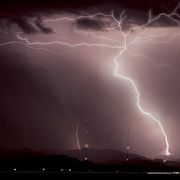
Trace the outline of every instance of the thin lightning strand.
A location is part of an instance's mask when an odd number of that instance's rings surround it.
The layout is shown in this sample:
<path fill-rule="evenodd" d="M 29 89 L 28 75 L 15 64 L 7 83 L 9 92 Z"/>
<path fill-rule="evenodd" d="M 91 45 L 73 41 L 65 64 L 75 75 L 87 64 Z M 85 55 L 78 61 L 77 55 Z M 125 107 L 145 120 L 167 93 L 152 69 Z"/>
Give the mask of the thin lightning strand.
<path fill-rule="evenodd" d="M 93 47 L 91 46 L 105 47 L 113 49 L 120 49 L 123 47 L 116 46 L 112 46 L 105 44 L 101 44 L 93 43 L 91 44 L 83 42 L 78 44 L 72 44 L 59 41 L 45 42 L 46 43 L 40 42 L 29 42 L 27 38 L 23 38 L 18 35 L 16 36 L 21 40 L 27 41 L 25 42 L 29 45 L 47 45 L 58 44 L 68 46 L 71 48 L 76 48 L 80 46 L 86 46 Z"/>
<path fill-rule="evenodd" d="M 26 46 L 28 48 L 35 50 L 43 50 L 49 52 L 47 53 L 52 53 L 58 55 L 59 54 L 68 53 L 66 52 L 59 52 L 61 53 L 57 52 L 51 51 L 45 48 L 38 47 L 34 47 L 22 42 L 18 41 L 9 41 L 11 42 L 7 42 L 0 44 L 0 47 L 13 44 L 20 44 Z"/>
<path fill-rule="evenodd" d="M 135 57 L 141 57 L 145 59 L 146 59 L 152 63 L 156 66 L 163 67 L 163 66 L 166 67 L 164 66 L 169 67 L 173 67 L 171 65 L 167 64 L 158 64 L 151 60 L 148 56 L 144 55 L 139 54 L 141 55 L 139 55 L 132 53 L 130 50 L 126 49 L 127 52 L 130 52 L 128 53 Z"/>
<path fill-rule="evenodd" d="M 170 40 L 162 41 L 155 41 L 154 42 L 153 37 L 158 37 L 163 36 L 166 34 L 161 34 L 154 36 L 149 36 L 145 37 L 137 38 L 128 45 L 128 47 L 132 45 L 133 44 L 143 43 L 152 42 L 154 44 L 161 44 L 170 43 L 175 37 L 180 35 L 180 31 L 179 33 L 176 33 L 172 35 L 169 39 Z"/>
<path fill-rule="evenodd" d="M 105 17 L 111 17 L 111 15 L 106 14 L 102 13 L 98 12 L 100 13 L 97 13 L 93 15 L 85 15 L 79 16 L 76 18 L 70 18 L 66 17 L 55 19 L 45 19 L 44 22 L 55 22 L 64 20 L 73 21 L 77 21 L 78 19 L 85 18 L 93 18 L 97 16 L 101 15 Z"/>
<path fill-rule="evenodd" d="M 80 124 L 78 119 L 78 124 L 77 125 L 75 134 L 76 138 L 77 144 L 78 149 L 80 149 L 80 145 L 78 136 L 79 128 L 79 124 Z"/>
<path fill-rule="evenodd" d="M 176 12 L 179 7 L 180 7 L 180 2 L 179 4 L 174 10 L 171 14 L 167 14 L 163 13 L 160 14 L 156 17 L 152 19 L 151 14 L 151 9 L 149 12 L 149 19 L 147 23 L 143 25 L 138 27 L 130 28 L 127 34 L 128 35 L 132 32 L 130 31 L 137 30 L 143 28 L 147 26 L 151 23 L 157 20 L 162 16 L 166 16 L 167 17 L 178 24 L 180 27 L 180 22 L 172 17 L 175 16 L 180 17 Z"/>
<path fill-rule="evenodd" d="M 115 39 L 112 39 L 107 37 L 101 36 L 97 36 L 92 32 L 89 31 L 85 32 L 81 31 L 77 31 L 77 29 L 73 26 L 72 26 L 74 30 L 74 32 L 78 34 L 79 33 L 83 34 L 84 35 L 88 35 L 89 34 L 93 36 L 94 38 L 103 39 L 107 40 L 112 42 L 123 43 L 123 41 L 119 41 Z"/>

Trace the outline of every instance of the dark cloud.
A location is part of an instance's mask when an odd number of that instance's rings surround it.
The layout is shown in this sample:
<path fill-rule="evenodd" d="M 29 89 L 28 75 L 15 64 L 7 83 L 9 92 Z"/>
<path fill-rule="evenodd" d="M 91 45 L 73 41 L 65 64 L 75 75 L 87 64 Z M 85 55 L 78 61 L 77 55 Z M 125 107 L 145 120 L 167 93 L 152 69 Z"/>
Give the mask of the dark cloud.
<path fill-rule="evenodd" d="M 177 5 L 179 1 L 177 0 L 166 1 L 162 0 L 135 0 L 137 1 L 131 0 L 120 0 L 122 1 L 116 0 L 85 0 L 87 1 L 81 0 L 63 0 L 59 1 L 55 0 L 48 1 L 50 0 L 42 0 L 44 1 L 38 0 L 36 1 L 26 0 L 26 2 L 23 2 L 19 0 L 18 0 L 10 2 L 9 1 L 3 2 L 1 2 L 1 6 L 2 8 L 3 6 L 4 10 L 3 12 L 8 9 L 9 9 L 9 13 L 26 12 L 33 9 L 36 10 L 41 10 L 53 8 L 54 9 L 61 9 L 59 10 L 66 9 L 75 9 L 75 8 L 79 10 L 81 9 L 85 9 L 93 7 L 97 7 L 95 8 L 101 7 L 105 5 L 105 9 L 110 9 L 111 7 L 132 9 L 136 9 L 139 11 L 145 11 L 151 8 L 157 9 L 156 11 L 165 10 L 163 11 L 168 11 L 176 5 Z"/>
<path fill-rule="evenodd" d="M 174 20 L 173 20 L 168 17 L 164 15 L 162 16 L 157 20 L 151 23 L 149 26 L 154 27 L 172 27 L 179 26 L 178 22 L 179 24 L 180 22 L 180 18 L 179 18 L 176 16 L 173 17 Z"/>
<path fill-rule="evenodd" d="M 36 28 L 31 25 L 29 21 L 29 18 L 22 16 L 16 16 L 12 17 L 9 17 L 6 19 L 8 26 L 11 26 L 12 23 L 14 23 L 18 25 L 23 31 L 24 33 L 31 34 L 36 34 L 38 32 Z"/>
<path fill-rule="evenodd" d="M 53 33 L 53 30 L 49 27 L 45 27 L 43 24 L 43 22 L 41 16 L 38 16 L 36 21 L 35 22 L 36 25 L 41 32 L 47 34 Z"/>
<path fill-rule="evenodd" d="M 12 15 L 1 16 L 0 19 L 2 19 L 6 21 L 6 25 L 11 29 L 11 25 L 13 24 L 17 24 L 18 26 L 24 33 L 29 34 L 39 34 L 37 33 L 49 34 L 53 33 L 53 32 L 52 28 L 48 27 L 45 27 L 44 23 L 43 25 L 43 21 L 41 17 L 42 16 L 38 16 L 34 14 L 35 15 L 28 16 Z M 32 19 L 32 17 L 37 19 L 34 22 Z"/>
<path fill-rule="evenodd" d="M 124 13 L 124 17 L 126 17 L 121 24 L 122 30 L 128 30 L 133 27 L 136 26 L 141 26 L 145 24 L 149 21 L 149 13 L 151 9 L 151 19 L 155 18 L 160 15 L 158 14 L 164 13 L 168 15 L 172 13 L 178 5 L 179 2 L 175 0 L 170 2 L 170 1 L 165 2 L 161 0 L 154 1 L 154 0 L 150 1 L 150 0 L 143 1 L 141 0 L 135 1 L 131 0 L 125 1 L 126 0 L 118 1 L 114 0 L 110 1 L 106 0 L 101 3 L 101 1 L 95 5 L 96 4 L 92 4 L 88 6 L 79 6 L 82 8 L 76 9 L 73 11 L 68 11 L 71 9 L 66 9 L 67 11 L 75 14 L 77 12 L 81 15 L 87 15 L 94 14 L 98 12 L 99 12 L 111 15 L 112 11 L 114 16 L 118 21 L 123 11 Z M 114 26 L 112 18 L 107 23 L 107 19 L 99 18 L 101 16 L 97 16 L 91 19 L 87 18 L 81 18 L 76 21 L 76 25 L 80 28 L 85 29 L 99 30 L 103 30 L 104 27 L 110 27 Z M 147 25 L 150 27 L 172 27 L 179 26 L 180 18 L 176 15 L 175 14 L 168 17 L 164 15 L 163 15 L 157 20 L 152 22 Z M 180 14 L 180 8 L 176 9 L 177 14 Z M 171 19 L 173 17 L 174 21 Z"/>
<path fill-rule="evenodd" d="M 79 0 L 63 0 L 59 1 L 55 0 L 47 1 L 49 0 L 39 1 L 41 0 L 33 1 L 28 0 L 24 2 L 20 1 L 16 1 L 8 2 L 10 1 L 3 2 L 1 3 L 0 10 L 1 14 L 14 14 L 19 15 L 26 14 L 30 14 L 33 12 L 40 13 L 38 12 L 47 14 L 51 11 L 62 13 L 63 11 L 76 13 L 80 11 L 86 12 L 88 13 L 89 11 L 94 12 L 92 11 L 110 12 L 114 10 L 118 12 L 122 10 L 133 10 L 139 12 L 147 12 L 151 9 L 153 9 L 153 15 L 158 14 L 161 12 L 167 13 L 171 12 L 174 7 L 178 5 L 179 1 L 177 0 L 166 1 L 162 0 L 135 0 L 137 1 L 131 0 L 120 0 L 122 1 L 116 0 L 85 0 L 87 1 Z"/>
<path fill-rule="evenodd" d="M 180 20 L 180 18 L 177 16 L 176 15 L 168 17 L 169 16 L 163 15 L 161 16 L 156 20 L 149 23 L 148 24 L 149 18 L 149 12 L 143 13 L 145 12 L 140 12 L 133 10 L 126 10 L 128 11 L 124 11 L 123 15 L 124 19 L 121 23 L 121 28 L 123 31 L 127 31 L 132 28 L 136 26 L 142 26 L 148 23 L 147 27 L 174 27 L 179 26 Z M 77 19 L 75 23 L 71 23 L 76 26 L 77 26 L 77 28 L 85 29 L 86 30 L 90 30 L 103 31 L 105 28 L 118 27 L 118 23 L 115 21 L 114 21 L 112 17 L 106 18 L 99 18 L 99 16 L 97 16 L 93 18 L 83 18 Z M 113 11 L 113 15 L 118 21 L 123 11 L 117 12 L 118 11 L 114 12 Z M 156 16 L 152 16 L 151 20 L 156 17 L 160 15 L 159 14 Z M 170 19 L 173 18 L 174 20 Z"/>
<path fill-rule="evenodd" d="M 12 23 L 16 23 L 25 33 L 30 34 L 34 34 L 39 32 L 47 34 L 54 32 L 50 27 L 45 26 L 42 21 L 42 15 L 48 16 L 51 14 L 57 14 L 68 13 L 82 15 L 86 15 L 93 14 L 99 12 L 109 14 L 113 11 L 115 18 L 119 19 L 121 13 L 125 10 L 126 19 L 122 25 L 123 29 L 128 29 L 135 25 L 141 25 L 147 23 L 149 16 L 149 10 L 151 9 L 152 18 L 156 16 L 160 13 L 171 13 L 178 4 L 177 0 L 166 1 L 160 0 L 136 0 L 138 1 L 130 0 L 120 0 L 122 1 L 114 0 L 110 0 L 88 1 L 77 0 L 73 1 L 69 0 L 65 1 L 59 1 L 54 0 L 50 1 L 36 1 L 38 2 L 27 1 L 23 3 L 19 1 L 13 2 L 3 2 L 0 7 L 0 19 L 5 18 L 9 24 Z M 83 18 L 76 21 L 76 25 L 80 28 L 86 29 L 101 30 L 105 27 L 105 23 L 103 19 L 87 19 Z M 161 20 L 152 23 L 148 26 L 160 27 L 161 26 L 165 27 L 170 26 L 177 26 L 178 23 L 171 21 L 168 17 L 163 17 L 159 19 Z M 37 18 L 34 22 L 30 22 L 30 18 Z M 179 21 L 179 17 L 172 17 L 175 18 Z M 180 8 L 176 11 L 179 12 Z"/>
<path fill-rule="evenodd" d="M 137 12 L 133 10 L 134 11 L 129 11 L 125 13 L 126 18 L 124 20 L 121 25 L 122 25 L 122 30 L 128 30 L 133 27 L 136 26 L 142 26 L 148 23 L 149 21 L 149 11 L 145 13 L 146 12 Z M 174 27 L 179 26 L 180 19 L 176 16 L 170 16 L 175 20 L 173 20 L 168 17 L 164 15 L 161 15 L 157 20 L 153 21 L 147 25 L 149 26 L 147 27 Z M 160 15 L 159 14 L 157 15 L 152 15 L 152 16 L 151 20 L 156 17 Z M 116 14 L 116 18 L 118 19 L 118 17 Z"/>

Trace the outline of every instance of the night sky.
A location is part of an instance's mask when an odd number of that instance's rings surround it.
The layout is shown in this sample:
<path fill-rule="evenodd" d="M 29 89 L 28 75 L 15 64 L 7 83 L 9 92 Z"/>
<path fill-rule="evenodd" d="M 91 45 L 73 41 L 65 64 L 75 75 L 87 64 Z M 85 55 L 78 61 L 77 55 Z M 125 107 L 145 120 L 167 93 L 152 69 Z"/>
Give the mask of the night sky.
<path fill-rule="evenodd" d="M 104 0 L 88 1 L 75 0 L 57 1 L 51 1 L 35 2 L 27 1 L 23 3 L 19 1 L 1 3 L 0 8 L 0 107 L 0 148 L 28 148 L 36 150 L 49 149 L 66 151 L 78 148 L 76 133 L 78 128 L 79 143 L 81 148 L 85 146 L 86 119 L 88 119 L 88 140 L 89 148 L 106 149 L 113 149 L 126 152 L 128 121 L 130 125 L 130 153 L 135 153 L 149 157 L 154 157 L 160 155 L 166 146 L 163 134 L 157 122 L 140 111 L 137 105 L 137 95 L 134 88 L 130 82 L 114 75 L 116 66 L 114 59 L 119 65 L 116 73 L 133 80 L 140 94 L 140 104 L 144 111 L 149 112 L 160 121 L 166 132 L 169 144 L 169 150 L 173 157 L 180 158 L 180 109 L 180 49 L 180 11 L 179 2 L 175 0 L 168 1 L 158 0 Z M 127 48 L 120 54 L 125 44 Z M 158 18 L 150 23 L 151 19 Z M 165 15 L 159 16 L 162 12 Z"/>

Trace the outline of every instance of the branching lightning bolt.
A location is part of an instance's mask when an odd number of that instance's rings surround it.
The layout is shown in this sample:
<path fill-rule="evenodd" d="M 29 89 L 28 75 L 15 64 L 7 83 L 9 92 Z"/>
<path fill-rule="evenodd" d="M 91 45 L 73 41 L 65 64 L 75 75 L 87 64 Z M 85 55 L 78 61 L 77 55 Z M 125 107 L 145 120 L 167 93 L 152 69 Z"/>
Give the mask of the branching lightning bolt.
<path fill-rule="evenodd" d="M 131 84 L 136 96 L 136 103 L 137 107 L 141 113 L 149 117 L 156 122 L 160 128 L 165 139 L 166 145 L 166 155 L 169 155 L 169 144 L 167 136 L 165 131 L 160 121 L 154 117 L 151 113 L 145 111 L 140 104 L 140 93 L 134 81 L 130 78 L 118 73 L 119 67 L 118 59 L 121 58 L 123 53 L 127 52 L 133 57 L 138 57 L 147 60 L 156 66 L 171 66 L 167 64 L 157 64 L 147 56 L 142 54 L 136 54 L 130 51 L 130 47 L 133 45 L 143 43 L 161 44 L 170 43 L 175 37 L 180 35 L 180 32 L 173 34 L 170 38 L 163 41 L 155 41 L 154 39 L 158 37 L 165 37 L 167 34 L 162 34 L 150 35 L 146 36 L 144 35 L 146 31 L 144 29 L 150 25 L 150 24 L 158 19 L 163 16 L 171 20 L 179 26 L 180 26 L 180 22 L 175 18 L 180 18 L 180 17 L 177 13 L 178 8 L 179 10 L 180 4 L 173 10 L 173 12 L 169 14 L 162 13 L 152 19 L 151 9 L 149 12 L 149 17 L 148 22 L 142 25 L 130 28 L 127 30 L 123 30 L 123 23 L 126 19 L 125 10 L 121 14 L 119 20 L 115 17 L 113 11 L 109 14 L 100 13 L 100 12 L 93 15 L 85 15 L 79 16 L 75 18 L 63 17 L 56 19 L 45 19 L 44 22 L 49 22 L 56 23 L 60 21 L 66 21 L 75 22 L 82 18 L 95 18 L 99 16 L 106 18 L 110 18 L 114 25 L 109 27 L 104 27 L 103 30 L 110 31 L 115 30 L 119 30 L 124 40 L 122 41 L 104 36 L 97 36 L 94 32 L 88 31 L 83 31 L 77 30 L 75 26 L 71 24 L 70 26 L 74 31 L 75 34 L 80 34 L 84 36 L 90 35 L 95 39 L 101 39 L 104 41 L 113 43 L 116 45 L 110 45 L 107 43 L 100 44 L 98 43 L 88 43 L 84 42 L 72 44 L 68 42 L 69 38 L 62 38 L 55 35 L 54 34 L 54 38 L 61 39 L 61 41 L 57 40 L 55 41 L 41 42 L 37 41 L 32 43 L 27 37 L 23 37 L 23 33 L 13 33 L 17 40 L 15 41 L 5 42 L 0 44 L 0 47 L 7 45 L 16 44 L 20 44 L 32 49 L 37 50 L 44 50 L 50 53 L 57 54 L 61 54 L 65 52 L 54 51 L 50 50 L 46 46 L 55 44 L 57 45 L 66 47 L 70 49 L 76 49 L 82 47 L 80 46 L 85 46 L 89 48 L 94 47 L 107 48 L 115 50 L 120 50 L 116 57 L 115 57 L 113 61 L 115 65 L 114 74 L 115 76 L 120 78 L 130 83 Z M 144 30 L 137 35 L 135 39 L 128 42 L 128 38 L 131 33 L 135 31 L 141 30 L 142 29 Z M 79 141 L 78 137 L 79 123 L 79 119 L 78 122 L 75 133 L 78 147 L 80 149 Z M 0 33 L 7 34 L 6 32 L 0 31 Z"/>
<path fill-rule="evenodd" d="M 152 119 L 157 122 L 164 136 L 166 144 L 166 148 L 165 151 L 166 155 L 168 155 L 170 154 L 169 149 L 169 145 L 168 141 L 167 136 L 163 127 L 160 121 L 154 117 L 151 113 L 144 111 L 140 104 L 140 94 L 134 81 L 130 78 L 124 76 L 120 74 L 118 74 L 119 65 L 117 61 L 120 56 L 126 51 L 128 51 L 131 55 L 135 56 L 137 56 L 133 54 L 128 50 L 127 49 L 128 46 L 134 43 L 136 43 L 139 36 L 133 41 L 128 45 L 127 44 L 127 37 L 131 31 L 133 29 L 138 29 L 147 26 L 153 21 L 156 19 L 158 19 L 161 15 L 165 15 L 165 14 L 164 13 L 158 16 L 157 18 L 151 19 L 151 16 L 149 12 L 149 20 L 147 24 L 140 27 L 136 28 L 131 28 L 127 34 L 125 34 L 122 30 L 121 22 L 125 19 L 125 17 L 119 21 L 113 16 L 113 19 L 118 22 L 119 26 L 119 29 L 122 34 L 123 34 L 124 38 L 124 49 L 119 52 L 119 53 L 114 60 L 115 66 L 114 75 L 121 78 L 122 79 L 129 82 L 133 87 L 136 94 L 137 102 L 136 104 L 139 110 L 144 114 L 148 116 Z M 143 39 L 148 39 L 143 41 L 147 42 L 150 37 L 151 39 L 151 36 L 146 37 Z M 171 18 L 171 15 L 166 15 L 167 17 Z M 177 35 L 175 33 L 170 40 L 175 36 Z M 164 43 L 171 42 L 169 41 L 165 41 L 167 42 L 162 42 Z M 172 14 L 174 15 L 175 14 L 175 10 Z M 149 58 L 145 56 L 145 57 L 149 59 Z M 162 37 L 164 35 L 163 33 Z M 138 55 L 141 56 L 143 55 Z M 178 23 L 179 25 L 179 22 Z M 179 33 L 178 34 L 179 36 Z"/>
<path fill-rule="evenodd" d="M 76 138 L 77 144 L 78 149 L 80 149 L 80 145 L 78 136 L 79 128 L 79 124 L 80 124 L 78 119 L 78 124 L 77 125 L 75 134 Z"/>
<path fill-rule="evenodd" d="M 135 91 L 137 99 L 137 103 L 136 103 L 139 110 L 144 114 L 148 116 L 158 123 L 159 127 L 160 127 L 163 134 L 165 138 L 166 146 L 166 155 L 167 155 L 171 154 L 169 152 L 169 145 L 168 141 L 167 136 L 162 125 L 159 120 L 154 117 L 151 113 L 147 112 L 144 111 L 140 104 L 140 94 L 134 82 L 131 78 L 128 78 L 124 76 L 117 73 L 117 72 L 119 65 L 117 62 L 118 57 L 121 56 L 124 51 L 121 51 L 118 56 L 114 59 L 114 62 L 116 65 L 114 72 L 114 75 L 123 79 L 124 80 L 125 80 L 131 83 Z"/>

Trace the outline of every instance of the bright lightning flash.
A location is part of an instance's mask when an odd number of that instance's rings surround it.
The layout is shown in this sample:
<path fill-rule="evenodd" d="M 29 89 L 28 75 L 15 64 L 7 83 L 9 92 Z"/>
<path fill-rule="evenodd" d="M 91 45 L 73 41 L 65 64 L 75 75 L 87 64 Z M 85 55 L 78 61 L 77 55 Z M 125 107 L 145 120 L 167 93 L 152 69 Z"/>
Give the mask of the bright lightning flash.
<path fill-rule="evenodd" d="M 80 145 L 78 136 L 79 128 L 79 124 L 80 124 L 78 119 L 78 124 L 77 125 L 75 134 L 77 143 L 78 149 L 80 149 Z"/>
<path fill-rule="evenodd" d="M 130 54 L 131 56 L 136 57 L 143 58 L 151 63 L 156 66 L 171 66 L 166 64 L 157 64 L 146 55 L 132 53 L 129 47 L 136 44 L 145 43 L 159 44 L 170 43 L 175 37 L 180 35 L 180 32 L 176 34 L 173 34 L 170 38 L 163 41 L 155 41 L 154 39 L 158 37 L 165 37 L 165 34 L 159 34 L 146 36 L 142 36 L 146 30 L 144 30 L 147 27 L 153 22 L 157 20 L 161 17 L 164 16 L 172 21 L 178 25 L 176 26 L 180 26 L 180 22 L 176 19 L 180 17 L 176 12 L 180 6 L 179 4 L 172 13 L 168 14 L 162 13 L 152 19 L 151 10 L 149 12 L 149 18 L 148 22 L 140 26 L 129 28 L 129 30 L 123 30 L 123 23 L 126 19 L 125 12 L 123 11 L 120 16 L 119 20 L 114 16 L 113 12 L 110 14 L 97 13 L 93 15 L 81 16 L 74 18 L 70 18 L 66 17 L 55 19 L 47 19 L 43 21 L 46 22 L 57 23 L 60 21 L 66 21 L 75 22 L 80 19 L 87 18 L 91 19 L 98 17 L 102 18 L 111 19 L 112 24 L 108 27 L 103 29 L 107 31 L 119 30 L 121 36 L 121 40 L 123 36 L 123 40 L 121 41 L 107 37 L 99 36 L 95 35 L 94 32 L 86 31 L 87 32 L 82 31 L 78 31 L 75 26 L 70 25 L 75 34 L 80 34 L 84 36 L 90 35 L 95 39 L 101 39 L 107 42 L 111 42 L 111 46 L 107 43 L 102 44 L 96 43 L 90 43 L 84 42 L 73 44 L 69 43 L 67 38 L 60 37 L 54 35 L 54 37 L 58 39 L 54 41 L 42 42 L 30 42 L 26 37 L 22 37 L 22 33 L 14 33 L 15 38 L 18 39 L 8 42 L 0 43 L 0 47 L 9 45 L 14 44 L 20 44 L 32 49 L 37 50 L 44 50 L 50 53 L 57 54 L 57 55 L 63 53 L 58 51 L 55 52 L 48 49 L 49 45 L 53 45 L 54 44 L 72 49 L 76 49 L 82 46 L 86 46 L 88 48 L 95 46 L 101 48 L 107 48 L 119 50 L 119 52 L 113 61 L 115 65 L 114 74 L 115 76 L 120 78 L 130 83 L 135 93 L 137 101 L 136 103 L 137 107 L 141 113 L 149 117 L 158 124 L 163 135 L 164 136 L 166 145 L 165 154 L 168 155 L 170 154 L 169 149 L 169 145 L 167 136 L 165 131 L 160 121 L 154 117 L 151 113 L 144 111 L 143 107 L 140 104 L 140 93 L 134 81 L 130 78 L 118 73 L 119 66 L 118 59 L 122 57 L 122 54 L 126 52 Z M 138 34 L 134 40 L 129 41 L 129 35 L 133 32 L 142 29 L 143 31 Z M 80 146 L 78 137 L 79 123 L 79 119 L 78 122 L 75 133 L 78 147 L 80 150 Z M 0 31 L 0 33 L 7 34 L 6 32 Z M 117 44 L 112 46 L 112 43 Z M 62 40 L 60 42 L 59 38 Z"/>

